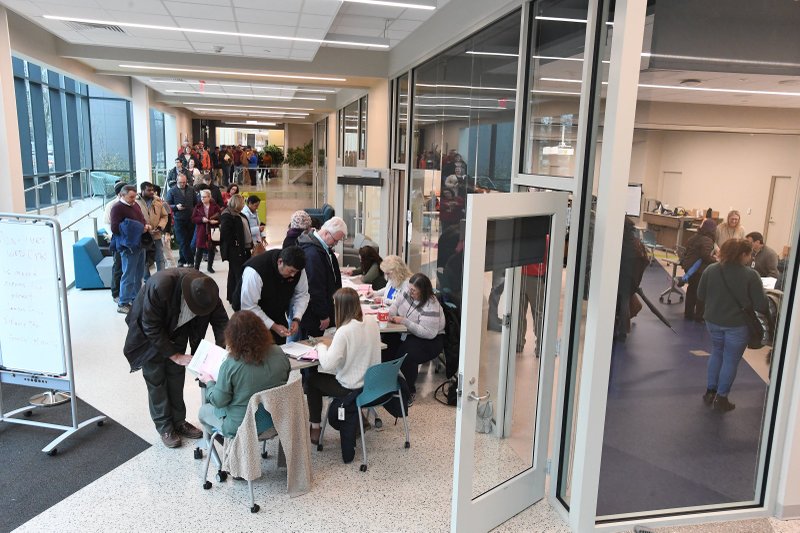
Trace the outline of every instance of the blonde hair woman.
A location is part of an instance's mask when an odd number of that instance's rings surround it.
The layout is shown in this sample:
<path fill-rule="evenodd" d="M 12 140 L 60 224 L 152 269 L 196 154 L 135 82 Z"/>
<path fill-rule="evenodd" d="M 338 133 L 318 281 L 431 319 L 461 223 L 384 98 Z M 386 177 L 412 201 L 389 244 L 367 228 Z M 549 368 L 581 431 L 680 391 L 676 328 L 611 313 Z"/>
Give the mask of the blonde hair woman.
<path fill-rule="evenodd" d="M 745 239 L 745 231 L 741 224 L 741 216 L 739 211 L 735 210 L 732 210 L 727 214 L 726 221 L 717 226 L 715 236 L 715 244 L 720 247 L 729 239 Z"/>
<path fill-rule="evenodd" d="M 387 300 L 391 301 L 408 288 L 408 281 L 413 274 L 403 260 L 403 259 L 396 255 L 389 255 L 384 258 L 380 265 L 380 269 L 386 275 L 387 283 L 385 287 L 372 293 L 373 295 L 383 297 Z"/>
<path fill-rule="evenodd" d="M 344 397 L 363 386 L 365 373 L 369 367 L 381 362 L 381 341 L 378 323 L 373 316 L 363 316 L 358 294 L 353 288 L 343 288 L 336 291 L 333 296 L 335 320 L 338 326 L 329 348 L 322 344 L 317 347 L 319 358 L 319 372 L 312 372 L 309 376 L 307 384 L 307 397 L 311 427 L 310 432 L 311 441 L 314 445 L 319 443 L 323 396 Z"/>

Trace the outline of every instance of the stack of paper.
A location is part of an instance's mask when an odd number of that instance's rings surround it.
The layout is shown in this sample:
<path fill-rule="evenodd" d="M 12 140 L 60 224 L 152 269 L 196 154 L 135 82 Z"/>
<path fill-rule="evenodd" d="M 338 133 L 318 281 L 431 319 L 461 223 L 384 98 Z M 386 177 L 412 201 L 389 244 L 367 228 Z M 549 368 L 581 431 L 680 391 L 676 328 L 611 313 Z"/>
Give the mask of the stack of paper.
<path fill-rule="evenodd" d="M 309 360 L 318 360 L 318 354 L 316 350 L 307 344 L 296 342 L 289 342 L 282 346 L 281 347 L 285 354 L 289 357 L 300 360 L 300 359 Z"/>
<path fill-rule="evenodd" d="M 202 340 L 191 361 L 186 368 L 198 375 L 202 372 L 210 374 L 215 381 L 218 379 L 219 370 L 221 365 L 228 355 L 227 351 L 220 347 L 206 340 Z"/>

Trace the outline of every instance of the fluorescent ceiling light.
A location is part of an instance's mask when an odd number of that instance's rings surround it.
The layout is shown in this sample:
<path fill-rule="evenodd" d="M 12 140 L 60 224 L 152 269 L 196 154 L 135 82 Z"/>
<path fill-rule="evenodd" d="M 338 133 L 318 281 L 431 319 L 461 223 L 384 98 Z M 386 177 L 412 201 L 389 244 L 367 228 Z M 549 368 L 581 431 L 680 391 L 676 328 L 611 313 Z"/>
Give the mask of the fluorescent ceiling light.
<path fill-rule="evenodd" d="M 473 55 L 490 56 L 513 57 L 518 57 L 518 53 L 510 53 L 494 52 L 474 51 L 470 50 L 465 52 L 466 54 Z"/>
<path fill-rule="evenodd" d="M 280 116 L 286 116 L 290 115 L 297 116 L 308 116 L 308 113 L 302 112 L 285 112 L 287 113 L 272 111 L 241 110 L 209 108 L 189 108 L 194 111 L 221 113 L 244 113 L 261 115 Z"/>
<path fill-rule="evenodd" d="M 101 25 L 112 25 L 116 26 L 177 32 L 231 36 L 262 39 L 301 42 L 306 42 L 347 46 L 389 48 L 389 45 L 379 41 L 371 42 L 362 37 L 352 41 L 342 37 L 318 39 L 314 38 L 295 37 L 227 31 L 195 28 L 185 28 L 174 26 L 170 26 L 134 23 L 60 16 L 50 15 L 43 15 L 45 19 Z"/>
<path fill-rule="evenodd" d="M 445 108 L 455 108 L 478 109 L 505 110 L 509 108 L 497 106 L 473 106 L 469 105 L 449 104 L 417 104 L 416 107 L 422 107 Z"/>
<path fill-rule="evenodd" d="M 549 56 L 533 55 L 532 57 L 533 59 L 556 60 L 570 61 L 583 62 L 583 58 L 561 57 Z"/>
<path fill-rule="evenodd" d="M 565 83 L 582 83 L 582 80 L 578 79 L 553 78 L 547 77 L 546 77 L 539 78 L 539 81 L 547 81 Z"/>
<path fill-rule="evenodd" d="M 262 89 L 271 89 L 311 93 L 334 94 L 337 90 L 329 89 L 322 89 L 304 88 L 287 85 L 256 85 L 210 82 L 203 80 L 173 80 L 149 79 L 148 83 L 197 84 L 202 83 L 206 86 L 233 87 L 241 88 Z"/>
<path fill-rule="evenodd" d="M 561 91 L 549 90 L 544 90 L 534 89 L 529 92 L 537 94 L 547 94 L 570 95 L 580 95 L 580 92 Z"/>
<path fill-rule="evenodd" d="M 757 90 L 733 89 L 701 87 L 664 85 L 650 84 L 639 84 L 640 88 L 695 91 L 706 92 L 757 95 L 782 96 L 789 96 L 796 97 L 800 96 L 800 93 L 796 92 L 771 91 Z"/>
<path fill-rule="evenodd" d="M 486 90 L 507 91 L 516 92 L 516 88 L 491 87 L 473 86 L 458 85 L 448 84 L 436 84 L 416 83 L 415 85 L 419 87 L 442 88 L 452 88 L 474 90 Z"/>
<path fill-rule="evenodd" d="M 463 96 L 449 96 L 445 95 L 439 96 L 426 96 L 422 95 L 415 98 L 422 99 L 434 99 L 457 100 L 478 101 L 482 101 L 497 102 L 500 98 L 487 98 Z M 515 102 L 515 100 L 506 100 L 511 101 Z"/>
<path fill-rule="evenodd" d="M 209 70 L 205 69 L 177 67 L 164 67 L 145 65 L 119 64 L 118 66 L 122 68 L 176 72 L 185 72 L 209 74 L 217 74 L 238 76 L 291 79 L 345 82 L 346 78 L 297 75 L 260 73 L 256 72 L 238 71 Z"/>
<path fill-rule="evenodd" d="M 212 105 L 216 107 L 224 107 L 247 108 L 266 109 L 279 111 L 281 110 L 304 111 L 314 111 L 314 108 L 310 108 L 294 107 L 253 105 L 237 104 L 228 104 L 212 102 L 183 102 L 182 105 L 186 105 L 205 106 Z"/>
<path fill-rule="evenodd" d="M 426 3 L 407 2 L 390 0 L 341 0 L 344 2 L 358 3 L 383 6 L 427 10 L 435 10 L 437 6 Z"/>
<path fill-rule="evenodd" d="M 580 23 L 584 24 L 588 23 L 586 19 L 582 19 L 562 17 L 540 16 L 536 16 L 535 19 L 538 20 L 562 22 Z M 614 26 L 612 21 L 607 21 L 606 25 Z"/>
<path fill-rule="evenodd" d="M 278 124 L 274 122 L 261 122 L 248 120 L 244 123 L 238 122 L 223 122 L 223 124 L 229 125 L 260 126 L 275 126 Z"/>
<path fill-rule="evenodd" d="M 261 95 L 242 93 L 207 92 L 206 91 L 184 90 L 165 90 L 164 92 L 175 94 L 192 94 L 208 96 L 224 96 L 231 97 L 252 98 L 274 100 L 300 100 L 321 101 L 325 101 L 326 97 L 312 97 L 290 96 Z"/>

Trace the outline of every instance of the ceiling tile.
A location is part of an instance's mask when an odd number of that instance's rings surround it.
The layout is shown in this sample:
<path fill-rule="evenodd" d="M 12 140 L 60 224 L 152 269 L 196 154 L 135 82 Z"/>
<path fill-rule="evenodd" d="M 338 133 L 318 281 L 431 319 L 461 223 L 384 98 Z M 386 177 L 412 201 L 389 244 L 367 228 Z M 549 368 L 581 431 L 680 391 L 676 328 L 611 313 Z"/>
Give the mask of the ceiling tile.
<path fill-rule="evenodd" d="M 305 0 L 303 4 L 302 13 L 307 14 L 324 15 L 333 17 L 341 10 L 341 2 L 329 0 Z"/>
<path fill-rule="evenodd" d="M 73 16 L 73 17 L 98 19 L 102 17 L 102 9 L 91 4 L 85 5 L 66 6 L 59 3 L 49 3 L 37 2 L 36 4 L 41 10 L 41 15 Z M 46 26 L 62 23 L 56 21 L 43 20 L 39 21 Z"/>
<path fill-rule="evenodd" d="M 268 12 L 271 9 L 279 7 L 281 11 L 292 12 L 300 12 L 303 4 L 303 0 L 285 0 L 266 2 L 263 0 L 232 0 L 233 4 L 235 8 L 247 8 L 260 9 Z"/>
<path fill-rule="evenodd" d="M 409 32 L 414 30 L 420 25 L 420 21 L 404 19 L 403 18 L 392 21 L 389 28 L 393 30 L 400 30 Z"/>
<path fill-rule="evenodd" d="M 179 26 L 183 28 L 192 29 L 200 29 L 216 31 L 227 31 L 232 32 L 241 31 L 237 28 L 237 24 L 231 20 L 223 20 L 213 21 L 201 19 L 197 19 L 180 17 L 176 17 Z M 193 34 L 197 36 L 201 34 Z M 191 33 L 186 35 L 192 35 Z"/>
<path fill-rule="evenodd" d="M 287 36 L 291 37 L 295 36 L 295 27 L 293 26 L 270 25 L 264 24 L 257 24 L 240 22 L 238 23 L 239 31 L 246 33 L 249 33 L 263 35 L 268 35 Z M 265 42 L 273 41 L 269 39 L 265 39 Z"/>
<path fill-rule="evenodd" d="M 299 14 L 295 12 L 273 11 L 262 9 L 254 9 L 236 8 L 234 12 L 237 20 L 241 22 L 250 23 L 263 23 L 268 25 L 291 26 L 295 26 L 298 24 Z"/>
<path fill-rule="evenodd" d="M 336 28 L 335 33 L 338 34 L 369 37 L 383 37 L 383 28 L 368 28 L 353 26 L 340 26 Z"/>
<path fill-rule="evenodd" d="M 382 30 L 385 26 L 387 21 L 383 18 L 360 16 L 350 16 L 343 18 L 338 16 L 335 22 L 341 25 L 349 27 L 378 28 Z"/>
<path fill-rule="evenodd" d="M 393 20 L 401 16 L 406 9 L 402 8 L 354 3 L 344 3 L 339 12 L 339 17 L 348 18 L 362 16 Z"/>
<path fill-rule="evenodd" d="M 131 13 L 143 13 L 163 15 L 167 15 L 168 11 L 160 0 L 126 0 L 128 1 L 112 2 L 100 2 L 107 8 L 112 8 L 121 10 L 125 10 Z"/>
<path fill-rule="evenodd" d="M 226 45 L 240 45 L 240 37 L 236 36 L 224 35 L 202 34 L 186 34 L 187 38 L 192 42 L 205 43 L 211 43 L 225 46 Z"/>
<path fill-rule="evenodd" d="M 170 1 L 165 1 L 164 3 L 172 15 L 178 20 L 183 18 L 194 19 L 206 19 L 206 25 L 208 20 L 218 21 L 221 20 L 229 21 L 234 19 L 233 10 L 227 5 L 216 6 Z"/>
<path fill-rule="evenodd" d="M 96 9 L 104 7 L 105 3 L 98 0 L 60 0 L 56 2 L 50 2 L 37 0 L 34 2 L 38 5 L 45 4 L 56 4 L 59 6 L 67 8 L 76 7 L 90 7 Z M 12 2 L 3 1 L 6 5 L 12 6 Z"/>
<path fill-rule="evenodd" d="M 146 13 L 139 13 L 113 9 L 106 9 L 104 18 L 112 21 L 167 26 L 174 26 L 174 22 L 172 18 L 169 14 L 161 15 Z M 97 13 L 93 18 L 101 18 Z"/>
<path fill-rule="evenodd" d="M 299 22 L 299 26 L 309 28 L 318 28 L 327 30 L 331 25 L 334 19 L 333 17 L 321 15 L 315 15 L 303 13 L 300 17 Z"/>

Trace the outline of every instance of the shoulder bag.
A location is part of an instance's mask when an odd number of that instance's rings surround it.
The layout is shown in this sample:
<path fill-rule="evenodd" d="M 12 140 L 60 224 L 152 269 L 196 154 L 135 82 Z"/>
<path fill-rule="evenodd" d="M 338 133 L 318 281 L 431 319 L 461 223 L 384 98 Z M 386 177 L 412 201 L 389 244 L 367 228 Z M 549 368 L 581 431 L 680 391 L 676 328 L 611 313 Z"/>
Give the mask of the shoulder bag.
<path fill-rule="evenodd" d="M 764 329 L 752 306 L 745 308 L 741 304 L 732 291 L 726 281 L 722 266 L 720 264 L 720 273 L 723 283 L 731 296 L 733 298 L 743 315 L 749 332 L 749 337 L 747 347 L 753 349 L 760 349 L 763 345 Z M 749 282 L 747 287 L 749 289 Z"/>

